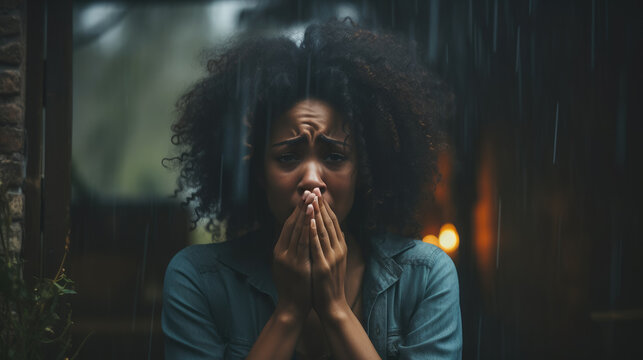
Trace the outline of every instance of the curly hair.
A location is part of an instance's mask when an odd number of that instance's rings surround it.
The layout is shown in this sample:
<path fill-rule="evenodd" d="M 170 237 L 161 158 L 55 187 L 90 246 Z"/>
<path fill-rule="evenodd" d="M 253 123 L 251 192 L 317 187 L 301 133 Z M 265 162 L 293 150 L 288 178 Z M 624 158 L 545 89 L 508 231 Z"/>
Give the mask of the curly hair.
<path fill-rule="evenodd" d="M 208 61 L 208 74 L 177 101 L 178 119 L 172 126 L 172 143 L 179 147 L 179 155 L 170 159 L 180 170 L 177 192 L 187 191 L 186 205 L 192 203 L 195 213 L 194 224 L 201 219 L 209 219 L 209 230 L 216 231 L 214 223 L 226 221 L 226 238 L 234 238 L 250 230 L 271 227 L 274 222 L 258 180 L 263 172 L 263 152 L 269 135 L 271 120 L 276 119 L 299 101 L 309 98 L 325 101 L 342 114 L 343 126 L 350 129 L 350 136 L 355 139 L 358 159 L 358 176 L 354 205 L 347 219 L 348 229 L 358 236 L 382 232 L 393 232 L 404 236 L 417 237 L 420 224 L 416 212 L 419 201 L 431 199 L 437 173 L 435 162 L 440 136 L 435 126 L 451 116 L 452 96 L 443 83 L 424 69 L 415 59 L 413 46 L 389 34 L 380 34 L 358 27 L 350 21 L 331 21 L 307 27 L 300 46 L 287 38 L 250 38 L 235 43 L 215 58 Z"/>

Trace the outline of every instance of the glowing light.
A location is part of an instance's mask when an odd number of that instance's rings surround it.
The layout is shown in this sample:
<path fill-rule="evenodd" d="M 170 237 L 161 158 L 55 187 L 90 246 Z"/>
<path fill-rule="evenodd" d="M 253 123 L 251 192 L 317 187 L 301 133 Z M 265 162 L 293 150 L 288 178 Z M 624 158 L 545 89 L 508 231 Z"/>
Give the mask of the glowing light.
<path fill-rule="evenodd" d="M 458 248 L 459 244 L 459 236 L 455 227 L 453 224 L 447 223 L 442 226 L 440 230 L 439 241 L 439 246 L 446 252 L 453 252 Z"/>
<path fill-rule="evenodd" d="M 432 235 L 427 235 L 423 237 L 422 241 L 428 243 L 438 246 L 439 246 L 439 241 L 437 236 L 430 234 Z"/>

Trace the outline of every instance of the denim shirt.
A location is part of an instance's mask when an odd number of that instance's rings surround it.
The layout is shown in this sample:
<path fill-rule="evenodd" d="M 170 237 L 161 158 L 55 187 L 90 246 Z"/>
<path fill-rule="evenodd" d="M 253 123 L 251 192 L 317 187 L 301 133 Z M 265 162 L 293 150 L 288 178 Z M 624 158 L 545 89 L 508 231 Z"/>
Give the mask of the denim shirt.
<path fill-rule="evenodd" d="M 266 241 L 255 235 L 247 235 L 236 240 L 221 243 L 189 246 L 174 256 L 167 269 L 164 282 L 162 321 L 167 359 L 241 359 L 245 358 L 275 309 L 278 297 L 270 266 L 271 249 L 265 245 Z M 373 346 L 382 359 L 461 359 L 462 337 L 458 279 L 454 263 L 442 250 L 431 244 L 390 234 L 371 237 L 362 286 L 362 321 Z"/>

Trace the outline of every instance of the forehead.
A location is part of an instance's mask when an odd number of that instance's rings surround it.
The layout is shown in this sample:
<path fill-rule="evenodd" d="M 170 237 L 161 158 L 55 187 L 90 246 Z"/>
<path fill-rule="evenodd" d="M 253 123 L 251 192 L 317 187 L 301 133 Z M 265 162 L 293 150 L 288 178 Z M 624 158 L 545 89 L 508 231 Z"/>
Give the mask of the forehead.
<path fill-rule="evenodd" d="M 323 101 L 314 99 L 306 99 L 297 103 L 278 118 L 271 128 L 271 138 L 290 138 L 303 134 L 314 138 L 317 133 L 321 133 L 330 136 L 342 138 L 348 134 L 343 130 L 343 123 L 341 115 L 327 103 Z"/>

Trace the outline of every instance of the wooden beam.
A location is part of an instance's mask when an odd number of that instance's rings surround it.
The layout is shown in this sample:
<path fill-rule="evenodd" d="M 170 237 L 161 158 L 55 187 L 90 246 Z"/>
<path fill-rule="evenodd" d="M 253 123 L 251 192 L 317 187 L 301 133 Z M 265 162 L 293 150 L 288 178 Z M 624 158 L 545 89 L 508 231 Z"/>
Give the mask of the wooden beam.
<path fill-rule="evenodd" d="M 72 0 L 67 0 L 50 1 L 46 11 L 47 16 L 45 104 L 45 150 L 43 200 L 44 211 L 43 226 L 43 270 L 45 278 L 55 276 L 65 251 L 65 240 L 68 235 L 71 191 L 72 79 Z"/>
<path fill-rule="evenodd" d="M 22 256 L 25 261 L 23 271 L 24 278 L 29 281 L 35 277 L 42 277 L 41 214 L 41 192 L 43 131 L 42 124 L 43 100 L 44 66 L 44 36 L 45 32 L 44 23 L 44 0 L 28 0 L 26 4 L 26 22 L 25 101 L 26 153 L 26 175 L 23 187 L 25 194 L 25 234 L 22 244 Z"/>

